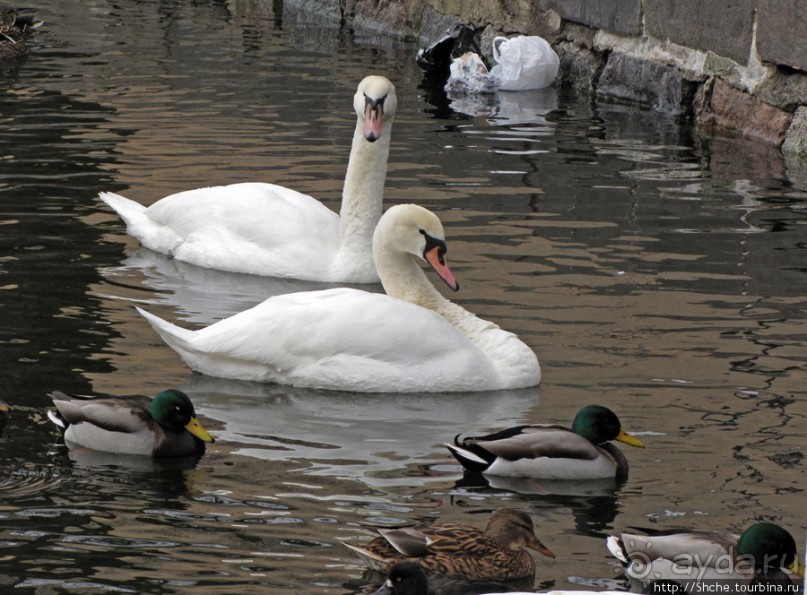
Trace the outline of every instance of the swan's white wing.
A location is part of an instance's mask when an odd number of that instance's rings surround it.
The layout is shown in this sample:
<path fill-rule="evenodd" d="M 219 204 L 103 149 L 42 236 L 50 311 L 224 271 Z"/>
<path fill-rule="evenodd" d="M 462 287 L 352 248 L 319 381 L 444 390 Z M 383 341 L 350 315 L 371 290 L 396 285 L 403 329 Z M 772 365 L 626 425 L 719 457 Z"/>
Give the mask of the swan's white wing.
<path fill-rule="evenodd" d="M 246 380 L 273 381 L 301 386 L 371 392 L 418 392 L 452 390 L 484 390 L 498 388 L 501 381 L 486 355 L 473 345 L 453 326 L 434 312 L 385 295 L 341 288 L 321 291 L 296 293 L 273 297 L 255 307 L 195 332 L 181 329 L 147 313 L 143 313 L 158 333 L 193 369 L 209 375 Z"/>
<path fill-rule="evenodd" d="M 339 246 L 339 216 L 312 197 L 281 186 L 261 183 L 243 183 L 184 191 L 167 197 L 146 208 L 124 197 L 110 193 L 102 193 L 101 198 L 123 218 L 130 234 L 134 236 L 146 247 L 195 265 L 226 271 L 315 280 L 330 281 L 331 271 Z M 374 282 L 377 278 L 369 254 L 367 267 Z"/>
<path fill-rule="evenodd" d="M 323 278 L 338 250 L 339 216 L 310 196 L 277 185 L 258 183 L 244 183 L 181 192 L 162 199 L 147 209 L 146 214 L 153 225 L 170 228 L 182 241 L 169 252 L 179 260 L 210 268 L 276 276 L 293 276 L 297 278 Z"/>

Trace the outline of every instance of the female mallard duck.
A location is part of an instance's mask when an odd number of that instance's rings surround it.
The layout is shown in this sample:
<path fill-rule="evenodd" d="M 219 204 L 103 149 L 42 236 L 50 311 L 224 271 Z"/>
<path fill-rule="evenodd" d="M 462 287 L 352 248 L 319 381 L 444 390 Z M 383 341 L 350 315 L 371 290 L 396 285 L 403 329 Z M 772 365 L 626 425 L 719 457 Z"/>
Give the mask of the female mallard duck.
<path fill-rule="evenodd" d="M 457 575 L 427 575 L 416 562 L 398 562 L 391 567 L 384 583 L 370 595 L 479 595 L 483 594 L 511 592 L 515 590 L 499 582 L 468 579 Z"/>
<path fill-rule="evenodd" d="M 19 10 L 4 6 L 0 6 L 0 59 L 10 57 L 21 56 L 25 54 L 27 50 L 26 39 L 32 30 L 42 25 L 42 21 L 35 20 L 35 13 L 27 9 Z"/>
<path fill-rule="evenodd" d="M 535 569 L 535 561 L 525 548 L 529 548 L 554 559 L 554 554 L 535 537 L 532 519 L 525 513 L 511 509 L 500 509 L 492 514 L 483 530 L 467 525 L 455 523 L 388 530 L 378 530 L 382 535 L 362 547 L 345 544 L 373 568 L 385 571 L 397 562 L 406 561 L 416 562 L 425 572 L 439 574 L 456 574 L 473 580 L 510 580 L 533 576 Z"/>
<path fill-rule="evenodd" d="M 645 582 L 656 580 L 697 580 L 720 579 L 739 581 L 769 581 L 785 575 L 781 569 L 788 568 L 803 575 L 804 568 L 796 557 L 796 543 L 790 533 L 773 523 L 761 522 L 751 526 L 741 535 L 720 531 L 670 531 L 647 535 L 623 533 L 608 537 L 606 544 L 610 552 L 627 566 L 626 573 L 629 577 Z"/>
<path fill-rule="evenodd" d="M 63 430 L 65 440 L 90 449 L 123 454 L 146 455 L 157 457 L 201 455 L 205 450 L 205 443 L 215 441 L 197 420 L 192 402 L 186 394 L 176 389 L 168 389 L 152 397 L 137 395 L 131 396 L 97 397 L 70 395 L 58 391 L 50 394 L 57 411 L 48 411 L 48 417 Z"/>
<path fill-rule="evenodd" d="M 644 447 L 643 443 L 623 430 L 617 416 L 609 409 L 602 406 L 594 405 L 585 407 L 578 412 L 570 429 L 554 425 L 527 425 L 510 428 L 490 435 L 478 437 L 455 438 L 455 443 L 445 445 L 459 462 L 470 471 L 503 476 L 564 480 L 579 480 L 627 476 L 628 463 L 621 451 L 607 441 L 616 440 L 637 447 Z"/>

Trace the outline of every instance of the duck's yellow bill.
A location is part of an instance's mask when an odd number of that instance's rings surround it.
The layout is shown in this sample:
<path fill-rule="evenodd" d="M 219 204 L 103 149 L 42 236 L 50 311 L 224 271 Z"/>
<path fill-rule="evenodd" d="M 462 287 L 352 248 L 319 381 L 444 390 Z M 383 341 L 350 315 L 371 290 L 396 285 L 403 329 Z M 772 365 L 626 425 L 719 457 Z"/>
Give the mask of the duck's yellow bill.
<path fill-rule="evenodd" d="M 615 439 L 626 444 L 636 447 L 644 448 L 645 447 L 644 443 L 635 437 L 629 434 L 622 429 L 620 429 L 620 433 L 618 435 Z"/>
<path fill-rule="evenodd" d="M 789 569 L 800 577 L 804 577 L 805 573 L 805 564 L 801 559 L 796 558 L 793 563 L 789 567 Z"/>
<path fill-rule="evenodd" d="M 185 428 L 193 435 L 205 442 L 213 443 L 214 439 L 210 433 L 206 430 L 205 430 L 196 417 L 192 417 L 190 421 L 186 424 Z"/>

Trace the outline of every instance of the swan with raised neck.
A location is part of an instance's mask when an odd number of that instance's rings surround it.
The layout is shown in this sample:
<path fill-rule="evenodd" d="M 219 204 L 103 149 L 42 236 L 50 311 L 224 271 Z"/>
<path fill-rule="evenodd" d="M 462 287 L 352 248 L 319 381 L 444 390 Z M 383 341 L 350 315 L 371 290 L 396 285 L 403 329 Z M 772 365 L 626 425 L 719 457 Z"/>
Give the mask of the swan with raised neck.
<path fill-rule="evenodd" d="M 348 166 L 344 181 L 340 216 L 314 198 L 278 185 L 263 183 L 242 183 L 189 190 L 168 196 L 147 207 L 118 194 L 103 192 L 99 197 L 122 217 L 129 233 L 150 249 L 198 266 L 225 271 L 327 282 L 370 283 L 379 281 L 372 257 L 372 234 L 381 215 L 393 120 L 398 106 L 394 85 L 383 76 L 369 75 L 359 83 L 353 102 L 357 117 Z"/>

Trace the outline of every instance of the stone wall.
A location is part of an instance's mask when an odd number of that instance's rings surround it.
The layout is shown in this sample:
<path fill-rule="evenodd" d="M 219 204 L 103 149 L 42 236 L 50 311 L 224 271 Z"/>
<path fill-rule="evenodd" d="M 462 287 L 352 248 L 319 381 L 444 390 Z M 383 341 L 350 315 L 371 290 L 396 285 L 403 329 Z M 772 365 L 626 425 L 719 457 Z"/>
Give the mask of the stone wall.
<path fill-rule="evenodd" d="M 582 92 L 637 102 L 680 117 L 694 119 L 702 126 L 729 129 L 782 147 L 785 152 L 807 158 L 807 14 L 803 0 L 550 0 L 297 0 L 308 7 L 340 16 L 346 25 L 359 29 L 370 29 L 400 36 L 417 36 L 423 46 L 436 38 L 444 29 L 458 21 L 481 29 L 482 49 L 489 54 L 490 42 L 497 35 L 529 34 L 547 37 L 562 59 L 558 84 Z"/>

